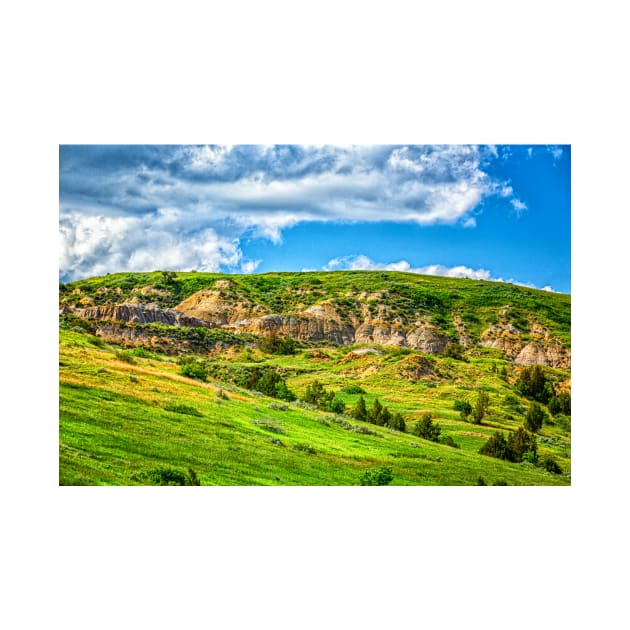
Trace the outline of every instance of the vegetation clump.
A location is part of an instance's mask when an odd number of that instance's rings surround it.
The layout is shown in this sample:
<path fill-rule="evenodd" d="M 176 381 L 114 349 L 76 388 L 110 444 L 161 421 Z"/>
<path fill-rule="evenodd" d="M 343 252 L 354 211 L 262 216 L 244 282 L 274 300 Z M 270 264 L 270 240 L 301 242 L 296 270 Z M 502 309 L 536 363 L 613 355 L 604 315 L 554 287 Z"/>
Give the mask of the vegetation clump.
<path fill-rule="evenodd" d="M 296 351 L 296 344 L 294 339 L 290 337 L 280 337 L 274 331 L 269 335 L 263 336 L 260 340 L 258 345 L 259 349 L 268 354 L 289 355 L 294 355 Z"/>
<path fill-rule="evenodd" d="M 517 390 L 524 396 L 532 400 L 545 404 L 547 404 L 554 394 L 551 382 L 546 376 L 542 365 L 533 365 L 523 368 L 520 372 L 516 386 Z"/>
<path fill-rule="evenodd" d="M 517 463 L 524 460 L 533 463 L 537 462 L 537 446 L 535 436 L 531 435 L 523 428 L 519 427 L 516 432 L 509 432 L 507 440 L 502 432 L 495 432 L 479 451 L 480 454 L 486 455 L 511 462 Z"/>
<path fill-rule="evenodd" d="M 192 468 L 188 468 L 187 474 L 171 467 L 159 467 L 149 471 L 143 476 L 149 485 L 162 486 L 199 486 L 200 482 L 195 472 Z"/>
<path fill-rule="evenodd" d="M 393 479 L 393 473 L 391 468 L 383 465 L 377 469 L 363 472 L 359 480 L 361 486 L 382 486 L 389 485 Z"/>
<path fill-rule="evenodd" d="M 205 382 L 208 376 L 208 367 L 206 361 L 190 356 L 181 356 L 178 361 L 180 365 L 180 373 L 185 376 Z"/>
<path fill-rule="evenodd" d="M 525 418 L 525 426 L 530 432 L 537 433 L 542 428 L 546 415 L 541 405 L 536 402 L 531 402 L 528 408 Z"/>
<path fill-rule="evenodd" d="M 431 413 L 425 411 L 420 420 L 414 425 L 413 434 L 424 439 L 436 442 L 438 442 L 440 437 L 441 429 L 440 425 L 436 423 L 433 423 L 433 418 Z"/>
<path fill-rule="evenodd" d="M 136 364 L 135 358 L 132 353 L 128 350 L 116 350 L 115 354 L 115 358 L 118 360 L 123 361 L 130 364 Z"/>
<path fill-rule="evenodd" d="M 360 396 L 350 415 L 357 420 L 371 423 L 379 426 L 383 426 L 397 430 L 402 432 L 406 431 L 406 424 L 403 416 L 399 412 L 393 413 L 386 407 L 382 405 L 378 399 L 375 399 L 370 410 L 368 410 L 363 396 Z"/>
<path fill-rule="evenodd" d="M 484 391 L 479 391 L 474 407 L 472 410 L 472 422 L 475 424 L 481 424 L 483 419 L 487 413 L 489 406 L 490 399 L 488 393 Z"/>

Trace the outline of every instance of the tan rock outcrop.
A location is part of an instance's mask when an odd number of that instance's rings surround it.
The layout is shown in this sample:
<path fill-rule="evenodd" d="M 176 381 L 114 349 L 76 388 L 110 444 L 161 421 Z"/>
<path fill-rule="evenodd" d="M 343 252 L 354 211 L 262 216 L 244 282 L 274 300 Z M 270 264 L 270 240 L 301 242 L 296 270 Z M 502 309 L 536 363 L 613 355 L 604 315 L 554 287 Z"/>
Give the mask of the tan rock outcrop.
<path fill-rule="evenodd" d="M 179 326 L 202 327 L 213 327 L 213 323 L 194 317 L 190 317 L 173 309 L 163 309 L 154 304 L 124 303 L 116 305 L 105 305 L 93 306 L 82 309 L 73 309 L 72 314 L 89 319 L 93 319 L 126 322 L 149 323 L 160 323 Z"/>

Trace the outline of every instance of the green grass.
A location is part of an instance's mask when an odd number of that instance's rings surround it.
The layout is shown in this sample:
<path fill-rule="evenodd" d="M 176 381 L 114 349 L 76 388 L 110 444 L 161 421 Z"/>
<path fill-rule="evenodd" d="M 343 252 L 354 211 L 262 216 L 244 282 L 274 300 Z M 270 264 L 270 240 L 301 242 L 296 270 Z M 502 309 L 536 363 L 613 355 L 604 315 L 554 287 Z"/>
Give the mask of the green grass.
<path fill-rule="evenodd" d="M 172 281 L 165 283 L 160 272 L 144 273 L 119 273 L 74 282 L 60 286 L 60 304 L 78 305 L 82 298 L 88 298 L 95 304 L 118 303 L 140 296 L 138 290 L 149 287 L 156 291 L 144 300 L 155 302 L 164 307 L 172 307 L 199 290 L 215 288 L 216 280 L 230 280 L 230 286 L 219 290 L 225 299 L 262 306 L 269 313 L 287 313 L 307 308 L 325 299 L 332 300 L 340 314 L 346 318 L 358 313 L 361 304 L 356 297 L 361 292 L 381 294 L 392 318 L 398 316 L 410 322 L 417 317 L 428 317 L 447 335 L 454 338 L 453 316 L 460 316 L 473 339 L 478 339 L 482 330 L 502 318 L 527 332 L 529 315 L 534 314 L 537 321 L 548 329 L 551 335 L 570 348 L 570 295 L 553 293 L 504 283 L 421 275 L 399 272 L 361 271 L 334 271 L 336 272 L 276 273 L 243 275 L 187 272 L 178 272 Z M 505 315 L 498 316 L 497 311 L 509 305 Z"/>
<path fill-rule="evenodd" d="M 367 392 L 364 396 L 370 406 L 376 397 L 393 411 L 401 411 L 409 426 L 425 411 L 431 411 L 443 434 L 452 436 L 460 449 L 423 440 L 414 436 L 300 407 L 299 402 L 276 405 L 278 401 L 248 392 L 223 381 L 198 382 L 180 375 L 176 360 L 162 355 L 134 353 L 134 364 L 116 357 L 118 348 L 103 343 L 95 345 L 90 333 L 60 328 L 59 482 L 63 485 L 134 485 L 146 483 L 146 473 L 159 467 L 172 467 L 184 473 L 192 467 L 203 485 L 358 485 L 361 474 L 384 465 L 393 469 L 393 485 L 475 485 L 482 476 L 488 485 L 503 479 L 511 485 L 570 485 L 570 474 L 555 475 L 533 465 L 513 464 L 480 455 L 476 452 L 493 430 L 515 430 L 523 421 L 506 401 L 506 394 L 515 395 L 512 387 L 492 372 L 492 361 L 472 358 L 468 363 L 430 356 L 435 372 L 430 378 L 413 381 L 400 378 L 400 370 L 414 353 L 383 350 L 383 354 L 348 358 L 348 347 L 325 347 L 327 358 L 309 359 L 302 351 L 294 356 L 267 356 L 243 349 L 211 359 L 213 363 L 234 369 L 244 365 L 275 365 L 288 375 L 287 385 L 300 396 L 310 381 L 317 379 L 334 392 L 356 383 Z M 459 398 L 473 400 L 478 386 L 491 391 L 490 422 L 480 426 L 462 422 L 452 403 Z M 548 440 L 539 444 L 540 456 L 551 455 L 567 474 L 570 470 L 570 435 L 557 425 L 548 425 L 540 433 Z M 364 426 L 376 435 L 361 434 L 343 426 Z M 358 394 L 339 394 L 348 406 L 357 401 Z M 228 400 L 216 397 L 220 388 L 228 394 Z M 186 279 L 208 274 L 177 274 Z M 270 288 L 265 279 L 255 291 Z M 115 274 L 120 282 L 129 274 Z M 98 289 L 99 279 L 91 279 Z M 276 426 L 281 432 L 269 431 Z"/>

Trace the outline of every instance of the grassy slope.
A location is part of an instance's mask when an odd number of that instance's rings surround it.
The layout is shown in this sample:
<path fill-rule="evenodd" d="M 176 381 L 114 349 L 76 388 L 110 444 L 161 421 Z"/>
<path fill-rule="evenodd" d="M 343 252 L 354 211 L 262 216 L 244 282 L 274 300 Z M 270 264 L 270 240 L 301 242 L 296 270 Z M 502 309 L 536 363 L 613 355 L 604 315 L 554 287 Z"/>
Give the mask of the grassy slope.
<path fill-rule="evenodd" d="M 338 271 L 329 272 L 234 275 L 210 273 L 179 272 L 170 284 L 163 284 L 162 272 L 142 273 L 121 273 L 82 280 L 63 286 L 60 297 L 61 303 L 78 304 L 80 297 L 90 296 L 95 303 L 118 303 L 139 295 L 134 290 L 149 286 L 160 287 L 163 295 L 151 295 L 150 300 L 170 308 L 197 291 L 212 287 L 217 279 L 230 279 L 232 287 L 224 293 L 228 299 L 245 300 L 265 306 L 268 312 L 284 313 L 309 306 L 325 299 L 334 299 L 340 311 L 347 314 L 356 308 L 355 299 L 346 297 L 348 293 L 377 292 L 386 296 L 385 302 L 397 313 L 408 319 L 417 315 L 428 315 L 447 333 L 453 335 L 452 315 L 460 315 L 472 336 L 476 339 L 483 328 L 497 321 L 497 313 L 503 306 L 510 305 L 508 319 L 522 329 L 526 329 L 527 316 L 532 315 L 566 346 L 570 346 L 570 295 L 551 293 L 503 283 L 439 277 L 397 272 Z"/>
<path fill-rule="evenodd" d="M 570 484 L 569 475 L 553 475 L 528 464 L 512 464 L 476 454 L 479 447 L 495 427 L 506 429 L 519 427 L 523 419 L 505 404 L 505 395 L 513 391 L 492 372 L 492 361 L 480 358 L 466 363 L 435 357 L 435 376 L 417 383 L 400 379 L 400 372 L 410 354 L 391 350 L 379 356 L 347 358 L 348 348 L 326 348 L 327 358 L 309 358 L 307 354 L 278 358 L 245 351 L 216 359 L 235 366 L 253 361 L 278 365 L 292 372 L 287 384 L 299 394 L 310 380 L 317 378 L 334 389 L 357 380 L 368 392 L 368 402 L 377 396 L 393 410 L 400 410 L 410 420 L 428 408 L 462 449 L 456 449 L 383 428 L 364 425 L 379 435 L 363 435 L 342 428 L 331 414 L 306 410 L 292 403 L 286 411 L 269 408 L 277 401 L 230 387 L 227 401 L 216 399 L 216 390 L 225 383 L 201 383 L 178 375 L 178 366 L 166 357 L 136 358 L 135 365 L 116 359 L 115 349 L 84 333 L 60 329 L 60 484 L 141 484 L 141 473 L 161 465 L 195 470 L 203 484 L 240 485 L 274 484 L 327 485 L 357 484 L 362 472 L 385 463 L 394 470 L 394 484 L 460 485 L 475 484 L 481 475 L 489 485 L 501 479 L 512 485 Z M 487 427 L 462 423 L 452 408 L 453 399 L 467 397 L 471 400 L 476 388 L 485 387 L 491 394 L 491 416 Z M 552 454 L 565 471 L 570 469 L 570 438 L 558 426 L 545 426 L 541 434 L 556 442 L 539 446 L 540 455 Z M 201 412 L 202 418 L 164 410 L 171 404 L 186 404 Z M 265 420 L 284 431 L 280 435 L 252 422 Z M 345 395 L 346 402 L 352 404 L 358 396 Z M 301 450 L 306 445 L 316 452 Z M 271 441 L 280 438 L 282 446 Z"/>

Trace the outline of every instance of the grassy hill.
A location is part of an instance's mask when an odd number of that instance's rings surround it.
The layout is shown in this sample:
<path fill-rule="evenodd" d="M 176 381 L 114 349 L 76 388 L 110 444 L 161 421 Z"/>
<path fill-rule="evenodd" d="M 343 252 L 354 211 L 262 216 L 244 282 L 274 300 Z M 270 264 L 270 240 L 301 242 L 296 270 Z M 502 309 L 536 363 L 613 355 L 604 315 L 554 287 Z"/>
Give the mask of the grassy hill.
<path fill-rule="evenodd" d="M 461 359 L 440 355 L 428 355 L 408 348 L 370 345 L 296 344 L 292 355 L 268 352 L 255 336 L 232 339 L 226 330 L 211 329 L 215 342 L 188 360 L 203 367 L 207 381 L 184 375 L 186 358 L 164 352 L 149 343 L 125 349 L 125 343 L 107 343 L 93 334 L 93 323 L 65 315 L 60 318 L 60 408 L 59 437 L 60 484 L 141 484 L 199 482 L 203 485 L 357 485 L 364 473 L 388 467 L 396 485 L 465 485 L 506 483 L 510 485 L 570 485 L 570 416 L 549 413 L 536 436 L 538 463 L 515 463 L 479 454 L 479 450 L 497 430 L 505 436 L 521 427 L 531 402 L 517 387 L 522 370 L 492 349 L 473 344 Z M 484 328 L 505 317 L 524 330 L 532 317 L 565 345 L 570 345 L 570 297 L 504 284 L 386 272 L 289 273 L 239 276 L 216 274 L 179 273 L 174 277 L 158 272 L 147 274 L 115 274 L 60 286 L 60 305 L 117 304 L 147 295 L 164 307 L 173 307 L 197 291 L 212 287 L 217 280 L 229 279 L 228 298 L 262 306 L 266 312 L 286 313 L 332 299 L 350 314 L 360 306 L 360 293 L 379 293 L 398 318 L 428 317 L 447 334 L 453 335 L 453 316 L 460 316 L 476 341 Z M 351 414 L 361 396 L 370 410 L 376 400 L 405 419 L 406 432 L 355 419 Z M 253 373 L 277 373 L 297 400 L 282 400 L 248 388 Z M 345 414 L 328 412 L 302 400 L 316 380 L 345 405 Z M 474 406 L 480 392 L 488 394 L 489 405 L 480 425 L 463 418 L 455 407 L 464 400 Z M 414 435 L 414 428 L 427 412 L 440 429 L 439 442 Z M 569 370 L 545 367 L 545 379 L 558 391 L 571 385 Z M 558 475 L 539 465 L 550 456 L 562 469 Z"/>

